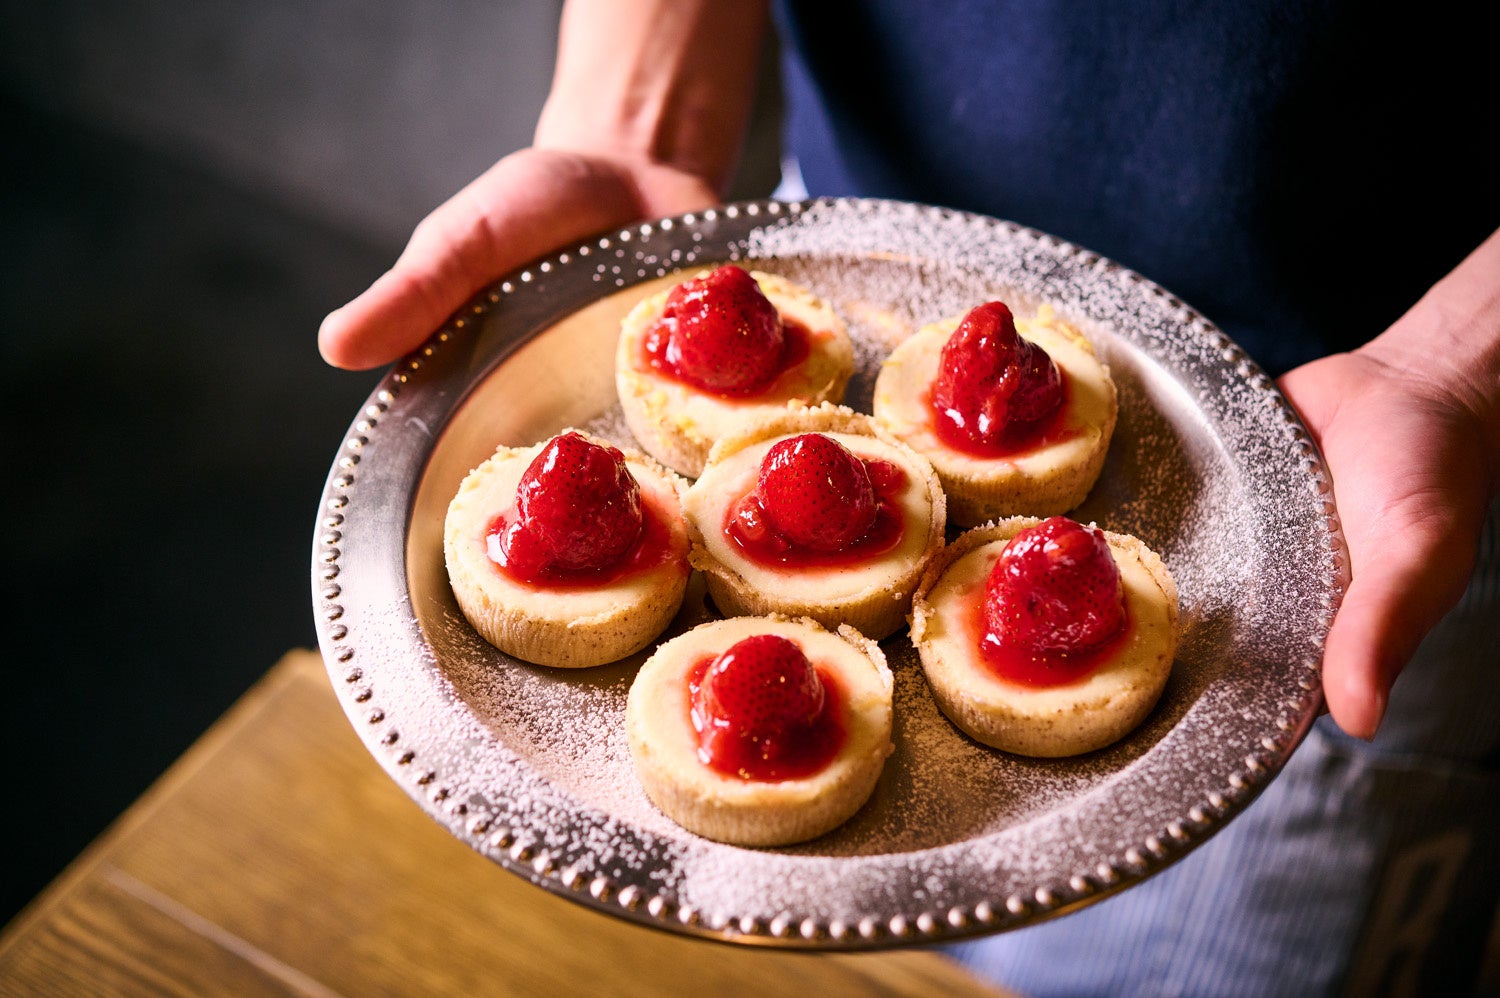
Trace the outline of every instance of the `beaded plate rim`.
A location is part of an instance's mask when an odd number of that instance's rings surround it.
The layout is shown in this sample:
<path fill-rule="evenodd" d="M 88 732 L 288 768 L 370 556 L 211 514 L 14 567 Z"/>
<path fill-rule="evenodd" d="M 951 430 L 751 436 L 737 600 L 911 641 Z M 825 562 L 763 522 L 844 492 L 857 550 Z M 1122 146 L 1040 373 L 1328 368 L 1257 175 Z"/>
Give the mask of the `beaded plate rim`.
<path fill-rule="evenodd" d="M 1184 856 L 1225 825 L 1265 788 L 1300 743 L 1321 709 L 1321 643 L 1347 583 L 1347 559 L 1328 475 L 1312 439 L 1274 383 L 1237 344 L 1191 307 L 1140 275 L 1085 249 L 1014 223 L 944 208 L 875 199 L 825 198 L 794 202 L 750 201 L 627 226 L 543 258 L 504 276 L 454 314 L 425 344 L 384 373 L 338 448 L 321 498 L 312 554 L 312 593 L 319 643 L 341 706 L 368 749 L 406 793 L 455 836 L 511 873 L 591 908 L 669 931 L 728 942 L 797 948 L 856 950 L 954 941 L 1027 925 L 1072 911 L 1134 885 Z M 1290 475 L 1306 483 L 1309 527 L 1322 537 L 1321 577 L 1305 580 L 1323 609 L 1311 624 L 1301 659 L 1287 667 L 1291 686 L 1280 693 L 1269 730 L 1247 732 L 1244 757 L 1174 819 L 1135 835 L 1131 845 L 1083 867 L 1054 871 L 1026 889 L 990 896 L 980 889 L 959 896 L 881 901 L 857 917 L 825 919 L 796 911 L 749 914 L 701 910 L 656 887 L 649 870 L 616 877 L 592 872 L 587 857 L 560 855 L 539 846 L 527 828 L 456 793 L 465 763 L 462 748 L 422 742 L 422 718 L 403 714 L 381 685 L 411 681 L 391 676 L 390 648 L 363 641 L 357 607 L 370 600 L 371 571 L 348 571 L 363 536 L 403 529 L 412 493 L 392 495 L 392 486 L 366 458 L 386 440 L 399 450 L 432 442 L 438 429 L 411 415 L 413 401 L 431 393 L 428 373 L 447 352 L 461 349 L 478 327 L 519 302 L 537 304 L 539 288 L 563 278 L 593 286 L 596 297 L 692 265 L 696 260 L 748 258 L 754 234 L 767 228 L 806 222 L 818 214 L 848 219 L 868 216 L 971 227 L 992 239 L 1018 241 L 1086 281 L 1117 282 L 1169 314 L 1184 336 L 1200 340 L 1221 368 L 1212 374 L 1245 385 L 1275 412 Z M 518 346 L 539 329 L 518 327 L 508 346 Z M 497 355 L 490 365 L 462 376 L 477 380 L 504 361 Z M 403 581 L 385 578 L 378 585 L 399 590 Z M 413 624 L 407 628 L 418 652 L 421 638 Z M 416 444 L 411 423 L 422 423 Z"/>

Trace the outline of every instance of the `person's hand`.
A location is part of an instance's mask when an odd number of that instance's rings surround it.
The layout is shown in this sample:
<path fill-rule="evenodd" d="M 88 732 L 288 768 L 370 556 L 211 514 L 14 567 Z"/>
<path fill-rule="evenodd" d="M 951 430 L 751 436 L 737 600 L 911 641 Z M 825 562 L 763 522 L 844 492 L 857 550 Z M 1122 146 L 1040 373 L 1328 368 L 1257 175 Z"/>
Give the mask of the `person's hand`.
<path fill-rule="evenodd" d="M 1324 699 L 1333 718 L 1348 734 L 1371 739 L 1384 715 L 1393 683 L 1429 630 L 1461 596 L 1471 573 L 1486 510 L 1500 487 L 1500 236 L 1497 232 L 1386 332 L 1355 352 L 1326 357 L 1289 372 L 1279 384 L 1302 415 L 1326 460 L 1350 557 L 1352 579 L 1327 637 L 1323 665 Z"/>
<path fill-rule="evenodd" d="M 1391 687 L 1423 637 L 1462 594 L 1469 577 L 1492 486 L 1484 436 L 1473 413 L 1447 393 L 1372 355 L 1357 352 L 1326 357 L 1288 373 L 1281 381 L 1286 395 L 1301 413 L 1322 450 L 1334 483 L 1336 503 L 1350 554 L 1352 579 L 1327 637 L 1323 666 L 1325 700 L 1334 719 L 1349 735 L 1372 738 L 1385 711 Z"/>
<path fill-rule="evenodd" d="M 731 176 L 754 96 L 759 47 L 768 19 L 765 0 L 725 3 L 718 0 L 568 0 L 561 17 L 556 74 L 531 147 L 509 155 L 428 216 L 417 228 L 395 265 L 359 297 L 326 317 L 318 334 L 322 357 L 338 367 L 367 368 L 390 363 L 419 344 L 471 297 L 505 273 L 562 246 L 640 219 L 693 211 L 717 203 Z"/>
<path fill-rule="evenodd" d="M 324 319 L 317 340 L 325 361 L 343 368 L 369 368 L 389 363 L 420 344 L 468 299 L 504 273 L 565 244 L 634 220 L 695 210 L 717 202 L 717 194 L 705 179 L 661 163 L 531 147 L 506 157 L 423 220 L 396 263 L 365 292 Z"/>

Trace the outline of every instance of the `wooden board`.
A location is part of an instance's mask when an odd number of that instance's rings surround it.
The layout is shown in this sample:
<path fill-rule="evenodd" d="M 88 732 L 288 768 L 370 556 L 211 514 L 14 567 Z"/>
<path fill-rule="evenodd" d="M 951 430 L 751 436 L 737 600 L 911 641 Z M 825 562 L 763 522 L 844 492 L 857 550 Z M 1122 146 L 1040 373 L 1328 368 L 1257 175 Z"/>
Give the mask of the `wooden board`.
<path fill-rule="evenodd" d="M 0 935 L 0 992 L 30 993 L 391 995 L 414 994 L 610 994 L 620 996 L 751 994 L 848 994 L 994 996 L 999 994 L 938 953 L 922 951 L 821 955 L 742 948 L 680 937 L 607 917 L 528 884 L 468 849 L 427 818 L 371 760 L 338 707 L 317 653 L 292 652 Z"/>

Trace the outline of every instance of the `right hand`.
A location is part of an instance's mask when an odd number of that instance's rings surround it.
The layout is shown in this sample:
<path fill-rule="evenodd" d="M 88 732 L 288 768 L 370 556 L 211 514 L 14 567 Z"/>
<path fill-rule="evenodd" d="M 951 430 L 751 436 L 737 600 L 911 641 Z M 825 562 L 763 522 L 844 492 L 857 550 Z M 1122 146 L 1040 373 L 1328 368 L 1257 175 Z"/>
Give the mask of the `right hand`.
<path fill-rule="evenodd" d="M 712 184 L 698 175 L 657 162 L 532 146 L 505 157 L 420 222 L 395 265 L 363 293 L 325 318 L 319 332 L 319 349 L 326 362 L 341 368 L 364 369 L 388 364 L 422 343 L 461 305 L 501 275 L 559 247 L 641 218 L 671 215 L 704 208 L 720 200 Z"/>

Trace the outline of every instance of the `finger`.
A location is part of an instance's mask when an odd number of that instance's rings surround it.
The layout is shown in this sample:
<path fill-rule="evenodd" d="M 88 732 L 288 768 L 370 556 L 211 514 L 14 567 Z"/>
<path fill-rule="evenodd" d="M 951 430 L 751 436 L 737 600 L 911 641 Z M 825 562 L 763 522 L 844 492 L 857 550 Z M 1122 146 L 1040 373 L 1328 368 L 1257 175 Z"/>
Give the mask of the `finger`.
<path fill-rule="evenodd" d="M 1383 718 L 1396 677 L 1415 652 L 1422 638 L 1458 600 L 1474 547 L 1455 517 L 1430 516 L 1424 521 L 1405 521 L 1395 515 L 1386 519 L 1377 538 L 1349 538 L 1351 551 L 1367 552 L 1354 567 L 1353 579 L 1327 636 L 1323 663 L 1325 696 L 1330 714 L 1344 731 L 1359 738 L 1372 738 Z"/>
<path fill-rule="evenodd" d="M 348 304 L 332 312 L 323 320 L 318 333 L 319 350 L 325 361 L 334 366 L 349 369 L 366 369 L 386 363 L 418 345 L 427 332 L 435 330 L 451 309 L 444 307 L 450 296 L 427 297 L 422 290 L 430 279 L 419 271 L 397 267 L 384 274 L 367 290 Z"/>
<path fill-rule="evenodd" d="M 319 350 L 329 363 L 344 368 L 368 368 L 387 363 L 419 345 L 456 310 L 498 276 L 562 244 L 631 220 L 641 211 L 633 186 L 609 167 L 564 154 L 527 150 L 505 158 L 423 220 L 394 266 L 362 294 L 324 319 L 319 331 Z"/>

